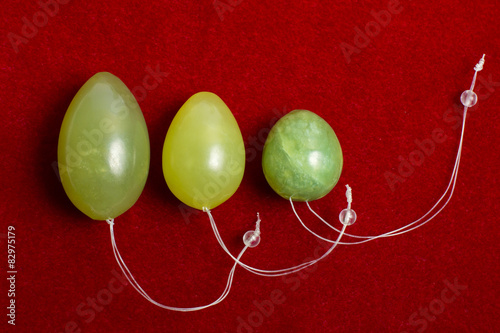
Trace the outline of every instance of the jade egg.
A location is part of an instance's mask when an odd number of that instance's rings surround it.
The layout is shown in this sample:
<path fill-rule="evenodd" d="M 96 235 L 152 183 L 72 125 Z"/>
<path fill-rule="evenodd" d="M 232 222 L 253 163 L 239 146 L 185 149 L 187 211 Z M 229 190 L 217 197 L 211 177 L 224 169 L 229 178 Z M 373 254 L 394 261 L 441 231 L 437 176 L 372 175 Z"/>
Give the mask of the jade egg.
<path fill-rule="evenodd" d="M 150 159 L 150 149 L 148 131 L 142 112 L 132 93 L 122 81 L 111 73 L 101 72 L 91 77 L 78 91 L 67 110 L 61 126 L 58 145 L 58 164 L 62 185 L 69 198 L 76 207 L 92 219 L 101 220 L 117 217 L 129 209 L 137 200 L 142 192 L 148 175 Z"/>
<path fill-rule="evenodd" d="M 205 208 L 212 209 L 229 199 L 236 191 L 242 181 L 245 164 L 245 151 L 241 132 L 235 118 L 230 110 L 220 97 L 210 92 L 199 92 L 189 98 L 176 114 L 167 132 L 164 144 L 162 160 L 164 176 L 167 184 L 172 193 L 181 201 L 188 206 L 201 210 Z"/>
<path fill-rule="evenodd" d="M 312 201 L 323 197 L 330 192 L 337 183 L 341 174 L 343 162 L 342 150 L 337 136 L 329 124 L 322 118 L 313 112 L 305 110 L 294 110 L 281 118 L 272 128 L 265 143 L 263 152 L 262 165 L 265 177 L 272 189 L 283 198 L 295 201 Z"/>

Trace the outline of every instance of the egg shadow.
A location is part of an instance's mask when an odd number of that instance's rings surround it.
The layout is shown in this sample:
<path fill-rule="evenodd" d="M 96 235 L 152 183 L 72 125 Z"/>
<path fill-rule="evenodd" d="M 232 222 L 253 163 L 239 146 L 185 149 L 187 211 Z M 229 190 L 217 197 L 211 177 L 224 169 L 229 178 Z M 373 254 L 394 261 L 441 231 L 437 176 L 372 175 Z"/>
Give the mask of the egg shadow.
<path fill-rule="evenodd" d="M 262 157 L 264 146 L 271 129 L 278 120 L 275 114 L 271 114 L 275 118 L 271 118 L 269 122 L 264 122 L 266 121 L 259 122 L 259 128 L 256 132 L 256 135 L 251 135 L 245 140 L 246 158 L 246 165 L 244 178 L 245 186 L 250 186 L 255 190 L 255 194 L 259 197 L 268 199 L 273 197 L 275 193 L 269 185 L 263 172 L 262 165 Z"/>
<path fill-rule="evenodd" d="M 160 118 L 156 121 L 148 125 L 151 152 L 150 167 L 147 183 L 146 185 L 147 189 L 152 191 L 154 197 L 161 201 L 160 203 L 172 208 L 176 208 L 183 204 L 173 195 L 173 194 L 168 187 L 163 174 L 162 161 L 163 146 L 166 135 L 170 125 L 177 112 L 183 104 L 184 100 L 179 99 L 173 101 L 163 109 L 165 110 Z"/>
<path fill-rule="evenodd" d="M 63 211 L 67 216 L 69 220 L 83 226 L 89 226 L 88 222 L 88 218 L 79 211 L 68 198 L 61 183 L 59 174 L 57 154 L 59 134 L 62 123 L 67 109 L 80 87 L 76 85 L 68 85 L 58 93 L 59 99 L 55 100 L 53 104 L 47 107 L 46 116 L 37 133 L 42 138 L 38 144 L 37 154 L 35 157 L 36 163 L 42 167 L 36 169 L 36 173 L 35 178 L 41 183 L 41 187 L 45 190 L 46 198 L 51 206 L 58 210 Z M 78 82 L 77 77 L 74 82 Z"/>

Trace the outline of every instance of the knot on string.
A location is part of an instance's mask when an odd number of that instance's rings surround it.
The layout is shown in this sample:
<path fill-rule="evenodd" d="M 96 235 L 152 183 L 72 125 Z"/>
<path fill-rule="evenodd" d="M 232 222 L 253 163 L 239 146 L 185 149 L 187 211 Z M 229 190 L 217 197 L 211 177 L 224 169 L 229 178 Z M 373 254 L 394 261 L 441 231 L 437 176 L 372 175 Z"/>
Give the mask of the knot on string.
<path fill-rule="evenodd" d="M 483 66 L 485 62 L 485 54 L 483 54 L 483 56 L 477 64 L 475 65 L 474 69 L 477 73 L 477 71 L 481 71 L 483 68 Z"/>
<path fill-rule="evenodd" d="M 260 235 L 261 231 L 260 233 L 260 225 L 261 221 L 259 212 L 257 212 L 257 217 L 256 226 L 255 233 L 259 235 Z"/>
<path fill-rule="evenodd" d="M 350 186 L 346 184 L 346 189 L 347 187 L 346 194 L 347 202 L 350 209 L 350 207 L 353 200 L 352 197 L 352 190 Z"/>
<path fill-rule="evenodd" d="M 115 225 L 114 224 L 114 218 L 108 218 L 110 219 L 106 219 L 106 222 L 111 226 Z"/>
<path fill-rule="evenodd" d="M 204 207 L 202 208 L 203 212 L 210 213 L 210 209 L 208 207 Z"/>

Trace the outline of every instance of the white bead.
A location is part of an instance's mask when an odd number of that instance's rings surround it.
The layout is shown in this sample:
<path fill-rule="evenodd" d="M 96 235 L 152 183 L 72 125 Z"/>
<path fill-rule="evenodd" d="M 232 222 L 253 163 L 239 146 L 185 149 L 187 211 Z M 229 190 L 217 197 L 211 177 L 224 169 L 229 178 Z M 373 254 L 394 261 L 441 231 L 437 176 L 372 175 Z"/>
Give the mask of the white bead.
<path fill-rule="evenodd" d="M 347 208 L 345 209 L 344 209 L 340 212 L 339 217 L 340 222 L 345 225 L 350 225 L 354 224 L 357 218 L 357 215 L 354 210 L 350 209 L 351 208 Z"/>
<path fill-rule="evenodd" d="M 467 107 L 471 107 L 475 105 L 477 102 L 478 98 L 476 93 L 470 90 L 465 90 L 461 95 L 460 99 L 462 104 Z"/>
<path fill-rule="evenodd" d="M 261 238 L 260 236 L 260 232 L 257 232 L 253 230 L 246 232 L 243 237 L 243 241 L 245 245 L 252 248 L 257 246 L 260 242 Z"/>

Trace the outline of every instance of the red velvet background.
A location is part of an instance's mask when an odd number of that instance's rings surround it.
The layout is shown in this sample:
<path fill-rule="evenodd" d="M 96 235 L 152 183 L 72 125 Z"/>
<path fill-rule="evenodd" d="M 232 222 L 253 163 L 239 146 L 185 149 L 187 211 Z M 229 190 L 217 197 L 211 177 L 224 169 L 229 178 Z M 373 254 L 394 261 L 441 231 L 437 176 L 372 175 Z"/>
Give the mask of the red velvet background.
<path fill-rule="evenodd" d="M 196 1 L 60 1 L 64 4 L 47 6 L 49 17 L 36 1 L 7 1 L 2 8 L 1 82 L 0 97 L 2 108 L 1 158 L 2 273 L 1 296 L 2 328 L 24 332 L 259 332 L 497 332 L 499 327 L 498 172 L 500 73 L 499 3 L 495 0 L 475 1 L 401 1 L 397 6 L 387 1 L 264 1 L 246 0 Z M 112 254 L 107 223 L 91 221 L 74 207 L 65 194 L 54 169 L 59 129 L 70 100 L 90 76 L 100 71 L 111 71 L 136 92 L 150 132 L 152 160 L 145 190 L 136 204 L 115 222 L 118 247 L 139 282 L 153 298 L 168 305 L 186 307 L 210 303 L 221 294 L 232 262 L 217 244 L 205 213 L 179 209 L 180 202 L 169 192 L 161 171 L 161 150 L 167 129 L 178 108 L 195 92 L 207 90 L 218 94 L 231 109 L 241 128 L 248 155 L 244 179 L 234 197 L 212 211 L 224 240 L 235 255 L 242 249 L 241 235 L 253 227 L 257 210 L 262 218 L 262 244 L 244 254 L 243 261 L 261 268 L 280 268 L 295 265 L 312 256 L 320 243 L 297 223 L 287 201 L 275 194 L 266 183 L 260 164 L 261 148 L 273 120 L 297 107 L 312 110 L 329 122 L 338 135 L 344 151 L 344 170 L 338 185 L 329 195 L 311 205 L 336 225 L 339 211 L 345 207 L 345 183 L 352 185 L 358 220 L 347 232 L 370 236 L 400 227 L 425 213 L 443 193 L 449 180 L 459 140 L 459 96 L 471 83 L 473 68 L 484 52 L 488 56 L 477 83 L 478 105 L 470 110 L 465 135 L 461 167 L 454 196 L 444 211 L 424 227 L 407 234 L 355 246 L 340 246 L 326 259 L 307 272 L 284 279 L 259 277 L 237 268 L 232 291 L 223 303 L 203 311 L 188 313 L 165 311 L 147 302 L 129 286 L 123 288 L 112 272 L 119 269 Z M 391 189 L 385 176 L 390 172 L 397 175 L 400 164 L 419 148 L 415 140 L 431 139 L 434 130 L 442 130 L 448 138 Z M 6 235 L 8 224 L 16 227 L 16 327 L 7 324 Z M 149 67 L 167 73 L 152 91 L 142 89 Z M 309 225 L 323 235 L 335 237 L 301 205 L 297 207 Z M 107 304 L 94 311 L 87 301 L 98 296 Z M 341 50 L 348 44 L 358 48 L 347 58 Z M 374 22 L 378 12 L 392 10 L 381 17 L 386 27 Z M 445 281 L 463 286 L 454 295 Z M 367 27 L 372 37 L 355 37 Z M 437 315 L 420 314 L 430 307 Z M 268 305 L 279 294 L 278 304 Z M 33 21 L 40 27 L 29 28 Z"/>

